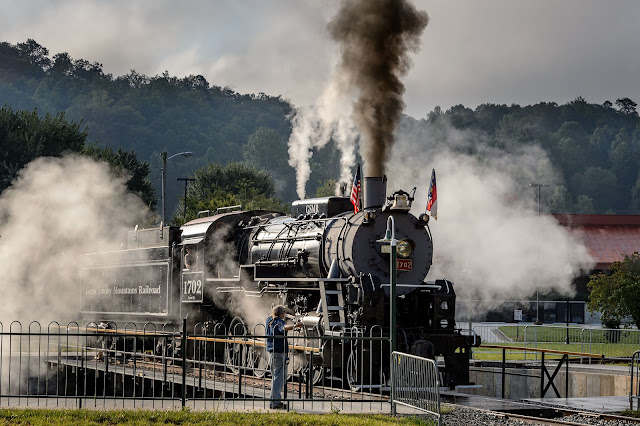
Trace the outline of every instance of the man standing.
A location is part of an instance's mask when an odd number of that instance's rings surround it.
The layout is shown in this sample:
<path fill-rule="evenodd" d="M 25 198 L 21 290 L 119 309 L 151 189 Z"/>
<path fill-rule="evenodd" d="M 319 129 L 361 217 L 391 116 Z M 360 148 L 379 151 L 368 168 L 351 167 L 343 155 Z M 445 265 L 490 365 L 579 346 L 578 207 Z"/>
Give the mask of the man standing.
<path fill-rule="evenodd" d="M 274 307 L 271 315 L 267 317 L 266 323 L 267 341 L 267 351 L 271 359 L 271 364 L 272 384 L 270 398 L 270 408 L 275 409 L 283 409 L 287 406 L 281 402 L 282 397 L 281 394 L 286 377 L 286 364 L 288 360 L 288 344 L 286 338 L 286 331 L 298 327 L 302 327 L 301 323 L 285 325 L 285 308 L 282 304 Z"/>

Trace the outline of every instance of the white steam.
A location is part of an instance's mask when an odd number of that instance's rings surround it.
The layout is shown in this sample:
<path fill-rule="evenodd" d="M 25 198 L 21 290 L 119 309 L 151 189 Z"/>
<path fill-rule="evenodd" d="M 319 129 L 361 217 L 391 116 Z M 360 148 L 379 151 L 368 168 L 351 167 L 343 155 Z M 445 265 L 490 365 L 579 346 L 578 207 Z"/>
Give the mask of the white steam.
<path fill-rule="evenodd" d="M 331 80 L 313 107 L 298 107 L 291 118 L 292 130 L 289 140 L 289 164 L 296 170 L 297 194 L 301 199 L 305 198 L 306 191 L 305 187 L 311 173 L 310 162 L 314 148 L 320 149 L 333 140 L 341 153 L 339 182 L 350 182 L 352 169 L 355 164 L 355 154 L 358 137 L 358 133 L 355 124 L 351 118 L 352 105 L 355 100 L 355 94 L 344 79 L 336 73 Z"/>
<path fill-rule="evenodd" d="M 0 308 L 0 320 L 4 322 L 16 320 L 25 321 L 37 320 L 44 324 L 53 320 L 61 322 L 78 319 L 83 255 L 98 250 L 118 249 L 121 241 L 126 241 L 126 230 L 143 220 L 147 210 L 140 198 L 127 192 L 123 180 L 115 178 L 109 171 L 108 166 L 83 157 L 72 156 L 63 158 L 40 158 L 28 164 L 9 188 L 0 196 L 0 264 L 2 268 L 2 286 L 3 302 Z"/>
<path fill-rule="evenodd" d="M 437 171 L 438 219 L 430 222 L 434 245 L 433 265 L 428 279 L 446 278 L 456 283 L 456 293 L 464 298 L 477 298 L 488 301 L 503 300 L 510 298 L 522 299 L 534 294 L 537 286 L 542 292 L 553 289 L 564 294 L 572 294 L 572 279 L 591 268 L 592 260 L 580 238 L 547 215 L 538 216 L 534 193 L 529 183 L 540 182 L 551 184 L 559 182 L 544 151 L 537 147 L 528 147 L 509 153 L 489 147 L 477 141 L 482 140 L 482 136 L 454 134 L 448 146 L 459 146 L 470 140 L 474 141 L 474 155 L 465 155 L 442 146 L 438 148 L 421 143 L 410 137 L 400 138 L 394 147 L 391 161 L 387 168 L 390 172 L 388 190 L 418 188 L 413 208 L 414 214 L 424 213 L 432 167 Z"/>
<path fill-rule="evenodd" d="M 209 260 L 207 276 L 226 277 L 230 279 L 239 278 L 241 285 L 234 286 L 232 292 L 228 286 L 226 292 L 220 292 L 217 287 L 204 287 L 217 307 L 235 317 L 239 317 L 241 322 L 231 320 L 231 334 L 242 334 L 245 330 L 257 335 L 264 335 L 264 323 L 271 310 L 273 304 L 280 304 L 284 301 L 276 301 L 272 298 L 266 297 L 253 297 L 245 293 L 243 289 L 253 289 L 255 284 L 240 267 L 236 259 L 236 246 L 228 238 L 233 235 L 234 229 L 229 226 L 222 226 L 213 233 L 207 247 Z M 242 331 L 243 323 L 246 328 Z"/>

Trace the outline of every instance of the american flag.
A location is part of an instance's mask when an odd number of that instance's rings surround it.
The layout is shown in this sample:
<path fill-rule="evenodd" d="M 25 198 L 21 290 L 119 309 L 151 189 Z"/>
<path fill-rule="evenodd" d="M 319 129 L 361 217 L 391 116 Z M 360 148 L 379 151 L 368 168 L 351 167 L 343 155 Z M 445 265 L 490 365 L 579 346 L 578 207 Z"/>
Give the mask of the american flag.
<path fill-rule="evenodd" d="M 360 211 L 361 184 L 360 166 L 359 164 L 354 179 L 350 197 L 350 200 L 354 206 L 354 214 Z"/>
<path fill-rule="evenodd" d="M 437 197 L 436 180 L 435 169 L 433 169 L 431 179 L 429 190 L 427 206 L 427 210 L 431 212 L 430 213 L 433 218 L 437 220 Z"/>

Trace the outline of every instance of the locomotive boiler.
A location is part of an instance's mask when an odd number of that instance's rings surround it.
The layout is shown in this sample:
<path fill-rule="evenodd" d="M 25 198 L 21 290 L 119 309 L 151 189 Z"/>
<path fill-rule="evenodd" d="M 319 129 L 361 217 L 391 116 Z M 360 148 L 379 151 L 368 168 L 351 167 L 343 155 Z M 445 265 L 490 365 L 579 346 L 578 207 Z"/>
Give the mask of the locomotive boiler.
<path fill-rule="evenodd" d="M 445 385 L 452 386 L 469 383 L 469 356 L 471 347 L 480 343 L 477 337 L 462 334 L 455 326 L 455 294 L 452 283 L 444 279 L 426 282 L 426 278 L 432 264 L 433 244 L 426 213 L 417 217 L 410 213 L 413 195 L 400 189 L 386 197 L 386 177 L 364 177 L 362 208 L 356 213 L 348 197 L 328 197 L 300 200 L 293 203 L 291 215 L 259 210 L 221 209 L 211 215 L 206 212 L 179 228 L 169 227 L 130 231 L 126 249 L 88 255 L 87 277 L 81 300 L 81 310 L 85 319 L 103 323 L 131 321 L 162 323 L 187 317 L 190 325 L 205 324 L 212 329 L 221 324 L 233 334 L 253 332 L 263 321 L 272 305 L 284 304 L 290 315 L 302 321 L 308 335 L 344 337 L 319 352 L 324 355 L 313 361 L 323 367 L 344 370 L 349 361 L 335 360 L 345 353 L 344 342 L 354 335 L 363 336 L 375 329 L 387 337 L 394 332 L 399 351 L 443 358 Z M 388 216 L 395 218 L 397 293 L 395 330 L 389 330 L 390 246 L 384 240 Z"/>

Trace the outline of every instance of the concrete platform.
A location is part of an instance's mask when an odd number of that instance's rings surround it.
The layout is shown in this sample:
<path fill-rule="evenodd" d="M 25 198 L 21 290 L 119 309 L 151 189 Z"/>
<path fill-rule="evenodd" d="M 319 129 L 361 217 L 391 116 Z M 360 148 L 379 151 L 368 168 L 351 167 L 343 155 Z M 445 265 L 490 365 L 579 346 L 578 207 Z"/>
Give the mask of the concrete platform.
<path fill-rule="evenodd" d="M 618 366 L 602 364 L 578 364 L 570 363 L 569 368 L 568 391 L 567 393 L 566 364 L 562 365 L 554 379 L 554 383 L 558 391 L 557 395 L 552 388 L 548 388 L 545 397 L 591 398 L 605 396 L 628 396 L 630 388 L 630 379 L 629 366 Z M 506 398 L 516 400 L 525 400 L 529 398 L 538 398 L 542 395 L 540 362 L 531 361 L 507 362 L 504 394 Z M 471 389 L 465 393 L 498 397 L 502 396 L 502 370 L 500 362 L 482 362 L 474 365 L 470 370 L 470 381 L 482 385 L 482 389 Z M 558 365 L 557 361 L 545 360 L 546 369 L 551 376 Z M 545 375 L 545 387 L 550 376 Z"/>
<path fill-rule="evenodd" d="M 555 406 L 578 410 L 593 411 L 604 413 L 618 413 L 626 409 L 630 408 L 629 397 L 627 396 L 605 396 L 601 397 L 567 398 L 533 398 L 527 399 L 524 401 L 536 403 L 550 404 Z"/>

